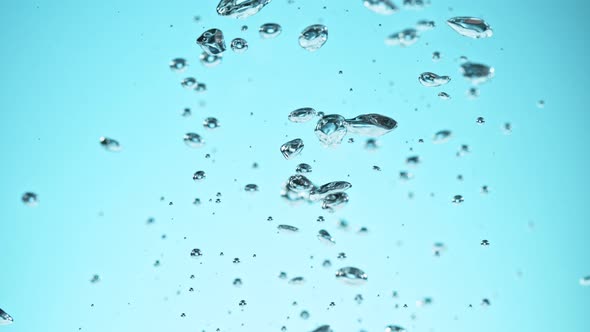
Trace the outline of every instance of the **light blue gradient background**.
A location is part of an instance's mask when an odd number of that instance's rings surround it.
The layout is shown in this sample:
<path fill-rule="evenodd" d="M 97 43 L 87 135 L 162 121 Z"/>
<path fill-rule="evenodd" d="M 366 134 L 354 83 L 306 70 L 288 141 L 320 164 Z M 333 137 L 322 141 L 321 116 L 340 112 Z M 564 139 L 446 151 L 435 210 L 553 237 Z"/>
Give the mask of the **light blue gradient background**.
<path fill-rule="evenodd" d="M 589 69 L 585 22 L 590 10 L 586 2 L 437 1 L 423 11 L 404 10 L 392 16 L 380 16 L 364 8 L 361 1 L 275 0 L 258 14 L 243 21 L 220 17 L 214 12 L 217 0 L 167 1 L 39 1 L 4 0 L 0 3 L 1 69 L 0 97 L 2 157 L 0 180 L 0 306 L 15 318 L 15 323 L 0 330 L 13 332 L 94 331 L 269 331 L 309 331 L 322 324 L 330 324 L 335 331 L 383 331 L 385 324 L 398 324 L 412 331 L 590 331 L 590 288 L 579 286 L 579 278 L 590 273 L 588 184 L 588 96 L 585 77 Z M 399 121 L 399 129 L 381 138 L 378 152 L 365 151 L 362 138 L 333 150 L 323 149 L 313 134 L 313 123 L 299 125 L 287 122 L 288 111 L 307 106 L 348 117 L 371 112 L 386 114 Z M 326 213 L 317 205 L 291 207 L 278 197 L 279 187 L 301 161 L 313 164 L 310 180 L 318 183 L 344 179 L 352 183 L 350 204 L 335 214 Z M 227 43 L 236 36 L 247 39 L 251 48 L 244 54 L 227 53 L 220 66 L 208 69 L 198 63 L 197 35 L 212 27 L 223 29 Z M 471 100 L 464 95 L 470 84 L 458 73 L 460 55 L 496 67 L 496 78 L 481 87 L 479 99 Z M 490 22 L 496 34 L 488 40 L 472 40 L 459 35 L 443 24 L 446 18 L 463 15 L 480 16 Z M 418 19 L 436 20 L 437 29 L 424 33 L 418 43 L 408 48 L 385 47 L 384 37 L 414 24 Z M 308 25 L 321 22 L 329 27 L 329 40 L 319 52 L 307 53 L 296 44 L 299 32 Z M 354 288 L 333 280 L 335 268 L 357 265 L 369 274 L 368 284 Z M 443 89 L 421 87 L 416 79 L 423 70 L 452 76 L 452 82 Z M 286 162 L 277 149 L 282 143 L 298 136 L 306 143 L 302 156 Z M 261 40 L 256 29 L 265 22 L 281 23 L 284 32 L 274 40 Z M 407 169 L 405 158 L 416 153 L 424 161 L 412 170 L 416 179 L 400 183 L 397 172 Z M 209 91 L 200 96 L 181 88 L 179 82 L 190 75 L 207 84 Z M 190 149 L 181 142 L 184 132 L 202 133 L 208 143 L 202 149 Z M 104 135 L 121 141 L 123 152 L 111 153 L 99 147 L 98 138 Z M 185 74 L 171 73 L 167 64 L 174 57 L 186 57 L 191 65 Z M 331 231 L 338 245 L 328 248 L 314 237 L 320 227 Z M 431 136 L 440 129 L 452 129 L 454 138 L 442 145 L 431 144 Z M 304 286 L 293 286 L 276 277 L 280 271 L 307 278 Z M 19 200 L 25 191 L 37 192 L 41 203 L 33 209 Z M 292 236 L 275 233 L 277 223 L 297 225 L 302 231 Z M 222 128 L 207 132 L 200 123 L 206 116 L 219 117 Z M 442 240 L 449 248 L 440 258 L 432 257 L 432 243 Z M 461 144 L 469 144 L 473 153 L 460 159 L 454 156 Z M 198 184 L 191 180 L 194 170 L 206 170 L 208 179 Z M 262 190 L 254 195 L 242 191 L 246 183 L 257 183 Z M 417 309 L 415 302 L 425 296 L 433 297 L 433 305 Z M 203 250 L 202 264 L 188 256 L 191 248 Z M 449 203 L 455 193 L 466 197 L 461 207 Z M 351 224 L 348 232 L 336 228 L 340 217 Z M 183 107 L 192 107 L 193 117 L 184 118 L 179 115 Z M 503 135 L 502 124 L 512 122 L 513 135 Z M 438 64 L 431 61 L 432 51 L 440 51 L 444 57 Z M 444 90 L 454 98 L 444 102 L 435 95 Z M 366 299 L 359 307 L 352 299 L 358 292 Z M 325 257 L 333 261 L 332 269 L 320 267 Z M 240 289 L 231 284 L 236 276 L 245 282 Z M 312 316 L 306 321 L 298 317 L 304 308 Z M 207 201 L 221 191 L 221 204 Z M 364 237 L 355 232 L 363 225 L 370 230 Z M 479 194 L 483 184 L 490 186 L 489 196 Z M 92 274 L 100 274 L 101 283 L 90 284 Z M 491 307 L 480 307 L 481 298 L 490 298 Z M 535 107 L 539 98 L 547 101 L 544 110 Z M 348 254 L 345 262 L 335 259 L 339 251 Z M 484 126 L 475 125 L 478 115 L 486 118 Z M 492 242 L 486 249 L 478 244 L 483 238 Z M 201 197 L 202 206 L 193 206 L 193 198 Z M 249 304 L 242 310 L 237 304 L 242 298 Z M 318 215 L 326 216 L 325 224 L 315 222 Z M 150 216 L 157 222 L 145 225 Z M 243 263 L 231 264 L 235 256 Z"/>

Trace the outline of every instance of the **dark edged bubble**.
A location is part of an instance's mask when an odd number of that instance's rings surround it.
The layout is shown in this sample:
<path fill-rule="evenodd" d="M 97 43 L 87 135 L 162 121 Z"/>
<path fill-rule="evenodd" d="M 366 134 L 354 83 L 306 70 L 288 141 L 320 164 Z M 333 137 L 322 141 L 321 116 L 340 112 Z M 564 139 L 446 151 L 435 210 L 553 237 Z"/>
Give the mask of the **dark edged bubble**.
<path fill-rule="evenodd" d="M 345 124 L 347 128 L 348 133 L 372 137 L 376 137 L 384 135 L 397 128 L 398 124 L 394 119 L 380 114 L 370 113 L 372 114 L 363 114 L 359 115 L 354 118 L 345 120 Z"/>
<path fill-rule="evenodd" d="M 464 199 L 462 195 L 454 195 L 452 199 L 452 203 L 456 204 L 460 204 L 464 202 Z"/>
<path fill-rule="evenodd" d="M 433 143 L 438 144 L 446 142 L 452 137 L 452 132 L 449 130 L 439 130 L 433 137 Z"/>
<path fill-rule="evenodd" d="M 169 67 L 172 71 L 182 73 L 180 72 L 184 72 L 188 67 L 188 62 L 183 58 L 174 58 L 176 59 L 172 59 L 169 65 Z"/>
<path fill-rule="evenodd" d="M 104 136 L 99 138 L 99 142 L 102 147 L 108 151 L 114 152 L 118 152 L 121 151 L 122 147 L 118 141 L 114 139 L 106 137 L 105 138 Z"/>
<path fill-rule="evenodd" d="M 195 258 L 199 258 L 203 256 L 201 249 L 195 248 L 191 250 L 190 255 L 191 257 Z"/>
<path fill-rule="evenodd" d="M 336 273 L 336 278 L 348 284 L 358 285 L 366 283 L 368 279 L 368 277 L 366 273 L 360 269 L 355 267 L 344 267 L 339 269 Z"/>
<path fill-rule="evenodd" d="M 14 319 L 6 312 L 0 308 L 0 326 L 5 325 L 9 325 L 13 323 L 14 321 Z"/>
<path fill-rule="evenodd" d="M 302 31 L 299 37 L 299 45 L 304 49 L 310 52 L 314 52 L 318 50 L 327 42 L 328 38 L 328 29 L 326 26 L 319 24 L 315 24 L 307 27 Z"/>
<path fill-rule="evenodd" d="M 266 24 L 261 25 L 259 29 L 259 33 L 262 38 L 265 39 L 271 39 L 276 37 L 281 34 L 282 30 L 282 28 L 279 24 L 273 23 L 264 23 Z"/>
<path fill-rule="evenodd" d="M 218 119 L 213 117 L 206 117 L 203 122 L 203 126 L 207 129 L 215 129 L 220 127 L 220 124 Z"/>
<path fill-rule="evenodd" d="M 259 189 L 258 185 L 254 184 L 247 184 L 244 188 L 245 191 L 248 192 L 257 192 Z"/>
<path fill-rule="evenodd" d="M 300 108 L 293 111 L 288 115 L 288 119 L 292 122 L 299 123 L 303 123 L 308 121 L 315 117 L 317 113 L 316 112 L 313 108 L 307 107 L 303 107 L 305 108 Z"/>
<path fill-rule="evenodd" d="M 196 87 L 197 81 L 195 78 L 191 77 L 186 77 L 188 78 L 184 78 L 181 82 L 181 86 L 187 89 L 192 89 Z"/>
<path fill-rule="evenodd" d="M 312 171 L 312 167 L 311 165 L 304 163 L 298 164 L 295 171 L 298 173 L 311 173 Z"/>
<path fill-rule="evenodd" d="M 478 18 L 470 17 L 454 17 L 447 20 L 447 24 L 454 30 L 461 35 L 471 38 L 477 39 L 484 38 L 488 38 L 492 36 L 493 32 L 489 25 L 482 19 Z"/>
<path fill-rule="evenodd" d="M 232 40 L 230 46 L 232 50 L 236 53 L 243 53 L 247 51 L 248 49 L 248 44 L 246 40 L 242 38 L 236 38 Z"/>
<path fill-rule="evenodd" d="M 194 173 L 193 178 L 194 181 L 200 181 L 206 178 L 206 173 L 204 171 L 200 170 Z"/>
<path fill-rule="evenodd" d="M 222 31 L 214 28 L 215 29 L 210 29 L 204 32 L 197 38 L 196 42 L 207 54 L 215 56 L 217 55 L 221 55 L 226 49 L 224 37 Z"/>
<path fill-rule="evenodd" d="M 428 87 L 437 87 L 448 83 L 452 79 L 448 76 L 440 76 L 434 73 L 430 72 L 423 72 L 425 73 L 420 74 L 418 78 L 419 81 L 423 86 Z"/>
<path fill-rule="evenodd" d="M 277 228 L 279 231 L 283 231 L 289 233 L 294 233 L 299 231 L 299 229 L 297 227 L 289 225 L 281 224 L 282 225 L 278 225 Z"/>
<path fill-rule="evenodd" d="M 280 150 L 285 159 L 289 160 L 300 154 L 304 147 L 304 144 L 302 139 L 297 138 L 297 139 L 292 140 L 285 143 L 280 147 Z"/>
<path fill-rule="evenodd" d="M 341 143 L 343 139 L 347 132 L 346 119 L 340 115 L 333 114 L 331 115 L 326 115 L 321 118 L 316 125 L 315 133 L 318 138 L 323 145 L 328 147 L 337 145 Z"/>
<path fill-rule="evenodd" d="M 204 141 L 201 136 L 195 133 L 193 133 L 189 132 L 184 135 L 183 141 L 184 141 L 186 145 L 192 148 L 197 148 L 203 146 L 205 142 Z"/>
<path fill-rule="evenodd" d="M 21 200 L 25 205 L 32 207 L 37 206 L 39 202 L 37 194 L 32 192 L 27 192 L 22 195 Z"/>

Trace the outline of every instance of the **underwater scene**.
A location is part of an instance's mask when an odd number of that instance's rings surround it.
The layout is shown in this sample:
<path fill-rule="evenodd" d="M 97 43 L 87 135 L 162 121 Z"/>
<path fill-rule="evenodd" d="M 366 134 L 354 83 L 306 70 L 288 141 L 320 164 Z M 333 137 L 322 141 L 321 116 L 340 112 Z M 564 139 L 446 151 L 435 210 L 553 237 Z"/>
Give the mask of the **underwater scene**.
<path fill-rule="evenodd" d="M 0 332 L 259 332 L 485 332 L 590 331 L 590 204 L 585 190 L 590 186 L 589 130 L 590 116 L 583 77 L 590 69 L 584 23 L 590 12 L 588 3 L 439 0 L 198 0 L 143 1 L 1 0 L 0 96 L 2 159 L 0 182 Z"/>

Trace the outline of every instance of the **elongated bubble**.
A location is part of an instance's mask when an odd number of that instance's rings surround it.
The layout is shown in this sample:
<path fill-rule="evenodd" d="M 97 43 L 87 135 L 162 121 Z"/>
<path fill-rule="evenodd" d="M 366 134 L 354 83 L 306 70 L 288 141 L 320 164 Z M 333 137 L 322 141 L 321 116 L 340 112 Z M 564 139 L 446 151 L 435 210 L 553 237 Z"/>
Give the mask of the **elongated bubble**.
<path fill-rule="evenodd" d="M 471 38 L 479 39 L 482 38 L 488 38 L 492 36 L 493 32 L 489 25 L 482 19 L 473 17 L 454 17 L 447 20 L 447 24 L 454 30 L 461 35 Z"/>
<path fill-rule="evenodd" d="M 339 269 L 336 273 L 336 278 L 345 282 L 345 283 L 352 284 L 356 285 L 363 284 L 369 279 L 366 273 L 360 269 L 355 267 L 344 267 Z"/>
<path fill-rule="evenodd" d="M 270 0 L 221 0 L 218 5 L 216 10 L 219 15 L 224 16 L 241 19 L 246 18 L 255 14 L 259 12 L 266 5 L 272 1 Z"/>
<path fill-rule="evenodd" d="M 391 131 L 397 127 L 397 122 L 393 119 L 383 115 L 377 114 L 363 114 L 354 118 L 346 120 L 346 124 L 348 132 L 355 134 L 372 137 L 376 137 L 381 136 Z"/>
<path fill-rule="evenodd" d="M 370 10 L 378 14 L 385 15 L 391 15 L 399 11 L 399 10 L 392 1 L 388 0 L 363 0 L 363 5 Z"/>

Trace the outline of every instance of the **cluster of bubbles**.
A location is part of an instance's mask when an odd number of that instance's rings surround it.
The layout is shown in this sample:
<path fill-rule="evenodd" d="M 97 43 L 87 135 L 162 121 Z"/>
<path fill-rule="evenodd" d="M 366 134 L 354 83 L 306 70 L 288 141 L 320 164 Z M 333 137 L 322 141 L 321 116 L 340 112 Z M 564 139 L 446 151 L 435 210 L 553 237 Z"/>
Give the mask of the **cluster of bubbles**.
<path fill-rule="evenodd" d="M 289 177 L 289 178 L 283 185 L 281 196 L 286 200 L 293 203 L 298 202 L 307 202 L 309 203 L 322 202 L 321 206 L 322 208 L 331 212 L 344 206 L 348 203 L 349 199 L 348 195 L 344 191 L 352 187 L 351 183 L 344 181 L 334 181 L 318 186 L 314 185 L 307 177 L 301 174 L 297 174 Z"/>
<path fill-rule="evenodd" d="M 291 111 L 288 116 L 289 122 L 301 124 L 317 119 L 314 132 L 321 144 L 326 147 L 339 146 L 347 134 L 369 137 L 365 145 L 367 149 L 377 149 L 375 138 L 387 134 L 398 127 L 397 121 L 387 116 L 375 113 L 363 114 L 348 119 L 339 114 L 324 114 L 309 106 Z M 350 198 L 345 191 L 353 186 L 347 181 L 335 181 L 316 186 L 306 175 L 312 172 L 312 166 L 303 162 L 296 166 L 296 174 L 289 177 L 282 187 L 281 197 L 290 202 L 321 203 L 322 209 L 332 212 L 348 204 Z M 225 36 L 220 29 L 212 28 L 203 32 L 196 41 L 203 51 L 200 56 L 200 62 L 207 67 L 219 66 L 226 48 Z M 221 0 L 215 10 L 221 16 L 242 19 L 252 16 L 262 10 L 272 0 Z M 479 18 L 462 16 L 448 19 L 446 24 L 461 36 L 475 39 L 490 38 L 494 34 L 488 23 Z M 473 87 L 468 90 L 468 96 L 477 97 L 479 92 L 475 86 L 489 81 L 494 75 L 494 68 L 484 64 L 469 61 L 463 56 L 460 68 L 461 75 L 472 83 Z M 419 40 L 421 33 L 437 28 L 434 21 L 420 20 L 414 26 L 388 36 L 385 41 L 387 45 L 411 46 Z M 313 24 L 302 30 L 297 41 L 304 50 L 315 52 L 322 48 L 328 40 L 328 28 L 321 24 Z M 335 278 L 347 284 L 362 285 L 368 281 L 367 273 L 357 267 L 347 266 L 336 270 Z M 389 0 L 363 0 L 363 5 L 372 12 L 382 15 L 393 15 L 401 9 Z M 440 87 L 449 83 L 452 77 L 424 71 L 417 79 L 423 87 Z M 280 151 L 285 159 L 290 160 L 300 155 L 304 147 L 302 138 L 295 138 L 281 145 Z M 260 26 L 258 31 L 261 39 L 274 39 L 282 33 L 283 29 L 278 23 L 265 23 Z M 201 148 L 205 143 L 203 137 L 195 132 L 187 132 L 182 139 L 189 148 Z M 181 79 L 181 87 L 197 92 L 206 92 L 206 85 L 192 77 Z M 98 142 L 105 150 L 113 152 L 121 151 L 122 147 L 114 138 L 100 137 Z M 229 44 L 232 51 L 239 54 L 248 51 L 249 45 L 245 39 L 236 37 Z M 173 58 L 169 65 L 171 71 L 179 73 L 185 72 L 189 65 L 185 58 Z M 441 144 L 451 140 L 452 132 L 446 129 L 434 133 L 432 143 Z M 418 0 L 403 0 L 403 7 L 407 9 L 424 9 L 430 1 Z M 318 240 L 327 245 L 335 245 L 336 241 L 326 229 L 320 229 L 317 234 Z M 38 202 L 37 193 L 27 192 L 22 195 L 22 202 L 28 206 L 36 206 Z M 202 122 L 205 129 L 211 130 L 221 127 L 218 118 L 208 117 Z M 299 232 L 299 227 L 280 223 L 277 227 L 278 232 L 293 233 Z M 435 242 L 432 247 L 433 254 L 440 257 L 448 247 L 442 242 Z M 0 325 L 12 324 L 13 318 L 0 308 Z M 394 324 L 385 326 L 385 332 L 406 332 L 405 328 Z M 415 302 L 417 307 L 432 305 L 433 298 L 425 297 Z M 289 285 L 303 285 L 306 280 L 301 275 L 288 280 Z M 199 170 L 193 174 L 193 181 L 203 181 L 206 177 L 205 171 Z M 190 251 L 190 258 L 199 259 L 204 255 L 201 249 L 195 248 Z M 419 155 L 406 158 L 406 165 L 416 165 L 420 163 Z M 451 203 L 458 205 L 464 203 L 464 197 L 458 194 L 451 197 Z M 407 171 L 399 171 L 399 178 L 406 181 L 413 178 L 413 174 Z M 321 325 L 311 332 L 334 332 L 329 325 Z M 460 157 L 470 153 L 468 145 L 462 145 L 456 155 Z M 248 184 L 243 187 L 245 192 L 258 192 L 257 184 Z M 579 279 L 579 285 L 590 286 L 590 275 Z M 437 96 L 447 101 L 452 96 L 441 90 Z M 237 287 L 242 286 L 242 279 L 236 277 L 231 284 Z M 440 52 L 433 52 L 432 61 L 439 61 L 442 57 Z M 508 135 L 512 130 L 511 123 L 505 123 L 503 128 Z M 96 273 L 89 281 L 94 284 L 100 282 L 100 277 Z M 311 315 L 304 309 L 300 314 L 301 319 L 308 319 Z M 475 121 L 479 126 L 485 124 L 484 117 L 477 117 Z M 362 294 L 357 294 L 353 300 L 359 304 L 363 301 Z M 480 304 L 486 308 L 492 303 L 485 297 Z M 185 108 L 182 116 L 191 116 L 190 108 Z M 480 187 L 483 194 L 490 192 L 487 185 Z M 329 268 L 333 263 L 326 259 L 322 265 Z M 238 307 L 246 307 L 246 300 L 239 300 Z M 542 109 L 546 103 L 541 99 L 536 105 Z M 278 278 L 287 280 L 287 273 L 281 272 Z M 490 242 L 484 238 L 480 246 L 489 246 Z M 346 253 L 339 253 L 337 259 L 346 259 Z M 241 263 L 239 258 L 233 258 L 233 264 Z M 366 233 L 367 229 L 363 227 L 358 233 Z M 373 166 L 373 170 L 381 170 L 380 166 Z M 148 224 L 154 223 L 154 218 L 149 218 Z M 159 266 L 161 261 L 156 261 L 153 266 Z M 248 27 L 244 25 L 241 30 L 246 31 Z M 199 204 L 201 200 L 197 198 L 194 203 Z M 321 215 L 317 221 L 324 221 Z M 187 316 L 182 312 L 181 317 Z"/>

